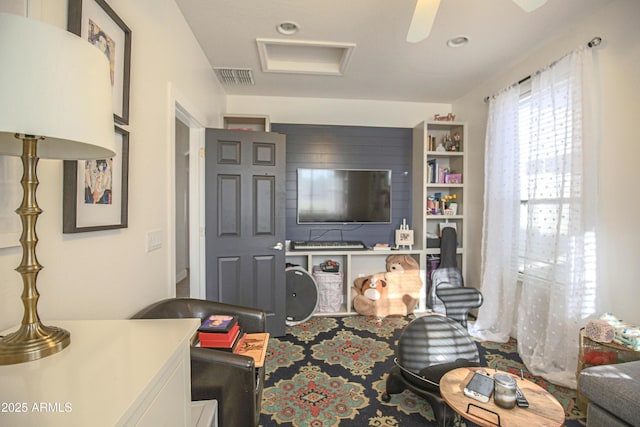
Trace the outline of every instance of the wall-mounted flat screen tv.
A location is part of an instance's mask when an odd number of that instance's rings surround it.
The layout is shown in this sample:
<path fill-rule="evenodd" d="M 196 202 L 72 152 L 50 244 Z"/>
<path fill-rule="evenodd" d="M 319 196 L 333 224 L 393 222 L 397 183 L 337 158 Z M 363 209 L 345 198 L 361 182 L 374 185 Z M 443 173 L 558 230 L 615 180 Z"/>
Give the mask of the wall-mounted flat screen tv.
<path fill-rule="evenodd" d="M 297 172 L 297 218 L 299 224 L 326 223 L 391 223 L 391 191 L 392 175 L 391 170 L 331 169 L 313 169 L 299 168 Z"/>

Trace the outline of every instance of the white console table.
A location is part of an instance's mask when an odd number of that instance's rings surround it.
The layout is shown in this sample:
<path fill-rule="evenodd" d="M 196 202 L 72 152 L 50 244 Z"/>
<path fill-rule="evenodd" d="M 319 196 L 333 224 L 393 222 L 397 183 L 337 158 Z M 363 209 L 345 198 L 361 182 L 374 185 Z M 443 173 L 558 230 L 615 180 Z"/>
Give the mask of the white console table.
<path fill-rule="evenodd" d="M 190 426 L 191 420 L 189 341 L 200 325 L 200 319 L 164 319 L 160 320 L 104 320 L 43 322 L 61 327 L 71 332 L 71 344 L 59 353 L 36 361 L 0 367 L 0 425 L 45 427 L 58 426 Z"/>

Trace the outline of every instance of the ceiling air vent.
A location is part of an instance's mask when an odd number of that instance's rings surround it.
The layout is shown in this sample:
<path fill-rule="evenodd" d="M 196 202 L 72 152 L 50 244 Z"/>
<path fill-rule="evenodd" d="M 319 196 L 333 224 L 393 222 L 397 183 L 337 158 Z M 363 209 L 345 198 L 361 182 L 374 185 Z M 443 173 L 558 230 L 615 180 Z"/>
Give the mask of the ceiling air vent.
<path fill-rule="evenodd" d="M 256 85 L 253 77 L 253 73 L 251 69 L 231 68 L 220 67 L 216 67 L 214 70 L 219 79 L 222 84 L 227 85 Z"/>

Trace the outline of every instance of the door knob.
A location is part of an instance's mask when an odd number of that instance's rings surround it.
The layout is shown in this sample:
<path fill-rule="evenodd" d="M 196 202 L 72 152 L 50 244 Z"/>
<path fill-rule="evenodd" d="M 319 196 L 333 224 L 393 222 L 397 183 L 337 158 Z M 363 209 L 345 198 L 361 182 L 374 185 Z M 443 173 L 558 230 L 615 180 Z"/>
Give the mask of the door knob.
<path fill-rule="evenodd" d="M 279 242 L 276 245 L 272 246 L 272 249 L 279 250 L 283 250 L 284 248 L 284 247 L 283 243 Z"/>

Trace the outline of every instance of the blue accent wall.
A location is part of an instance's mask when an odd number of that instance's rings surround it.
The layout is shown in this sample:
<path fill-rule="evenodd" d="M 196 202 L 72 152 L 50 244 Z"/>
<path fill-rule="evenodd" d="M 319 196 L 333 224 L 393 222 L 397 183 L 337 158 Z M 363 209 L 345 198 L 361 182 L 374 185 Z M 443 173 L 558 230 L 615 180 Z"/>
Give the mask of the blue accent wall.
<path fill-rule="evenodd" d="M 395 231 L 405 217 L 411 225 L 412 161 L 412 129 L 400 128 L 290 124 L 271 123 L 271 131 L 286 134 L 286 239 L 291 240 L 360 240 L 369 246 L 379 243 L 394 243 Z M 392 224 L 326 224 L 303 225 L 297 224 L 297 168 L 340 168 L 363 169 L 392 169 Z"/>

